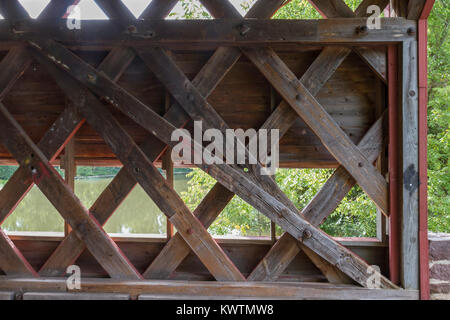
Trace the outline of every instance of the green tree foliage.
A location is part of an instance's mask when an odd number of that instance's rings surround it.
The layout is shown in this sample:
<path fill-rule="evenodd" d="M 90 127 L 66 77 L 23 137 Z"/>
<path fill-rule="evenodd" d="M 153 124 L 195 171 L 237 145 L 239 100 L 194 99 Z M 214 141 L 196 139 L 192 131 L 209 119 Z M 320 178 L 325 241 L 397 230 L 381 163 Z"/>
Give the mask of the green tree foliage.
<path fill-rule="evenodd" d="M 428 82 L 429 86 L 428 93 L 429 97 L 428 112 L 428 169 L 429 217 L 429 229 L 435 232 L 450 232 L 450 198 L 449 194 L 450 188 L 449 154 L 449 134 L 450 112 L 449 100 L 450 88 L 449 83 L 450 45 L 448 39 L 448 32 L 450 13 L 450 4 L 448 0 L 437 0 L 431 13 L 429 20 L 428 37 L 428 45 L 429 67 Z"/>

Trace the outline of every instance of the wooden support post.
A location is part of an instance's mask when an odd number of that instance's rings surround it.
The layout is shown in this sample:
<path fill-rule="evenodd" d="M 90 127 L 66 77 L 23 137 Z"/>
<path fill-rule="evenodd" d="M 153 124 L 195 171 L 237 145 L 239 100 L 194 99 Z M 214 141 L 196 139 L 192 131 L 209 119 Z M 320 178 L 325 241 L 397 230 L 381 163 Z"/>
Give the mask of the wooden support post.
<path fill-rule="evenodd" d="M 75 141 L 73 136 L 65 146 L 65 150 L 63 158 L 64 179 L 66 183 L 71 189 L 75 193 L 75 180 L 76 174 L 75 151 Z M 66 237 L 69 234 L 71 230 L 69 225 L 65 220 L 64 225 L 64 233 Z"/>
<path fill-rule="evenodd" d="M 404 288 L 411 289 L 419 289 L 419 214 L 418 189 L 419 185 L 418 166 L 418 78 L 417 69 L 418 65 L 417 54 L 417 41 L 406 41 L 402 43 L 401 52 L 401 61 L 400 65 L 401 71 L 401 92 L 400 96 L 401 106 L 401 185 L 400 197 L 401 227 L 401 266 L 400 279 Z"/>
<path fill-rule="evenodd" d="M 162 168 L 165 172 L 166 176 L 166 179 L 169 185 L 173 188 L 174 186 L 174 166 L 173 162 L 171 158 L 171 150 L 172 150 L 169 146 L 166 150 L 164 155 L 162 159 Z M 169 240 L 173 237 L 174 229 L 172 224 L 168 218 L 166 218 L 166 230 L 167 240 Z M 170 108 L 171 98 L 170 100 L 170 95 L 166 90 L 165 95 L 165 111 L 167 112 Z"/>

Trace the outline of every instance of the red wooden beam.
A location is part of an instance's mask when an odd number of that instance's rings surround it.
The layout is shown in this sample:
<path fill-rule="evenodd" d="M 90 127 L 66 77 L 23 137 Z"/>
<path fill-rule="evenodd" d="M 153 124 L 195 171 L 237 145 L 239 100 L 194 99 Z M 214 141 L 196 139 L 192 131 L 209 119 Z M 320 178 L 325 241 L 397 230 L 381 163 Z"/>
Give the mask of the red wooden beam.
<path fill-rule="evenodd" d="M 418 22 L 418 46 L 419 100 L 419 117 L 418 121 L 419 139 L 418 143 L 419 157 L 419 249 L 420 279 L 420 298 L 423 300 L 428 300 L 430 296 L 429 279 L 428 227 L 427 175 L 427 106 L 428 98 L 427 93 L 428 87 L 427 80 L 427 41 L 428 17 L 434 4 L 435 0 L 427 0 L 424 6 L 422 13 Z"/>

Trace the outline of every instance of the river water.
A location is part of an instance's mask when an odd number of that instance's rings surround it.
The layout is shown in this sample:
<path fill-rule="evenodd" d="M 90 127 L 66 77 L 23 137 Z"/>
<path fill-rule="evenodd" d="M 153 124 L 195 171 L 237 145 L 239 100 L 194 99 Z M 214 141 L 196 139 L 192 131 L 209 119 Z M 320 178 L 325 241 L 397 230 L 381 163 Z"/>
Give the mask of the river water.
<path fill-rule="evenodd" d="M 140 186 L 138 184 L 124 201 L 105 225 L 106 232 L 111 233 L 135 233 L 164 234 L 166 231 L 166 220 L 164 215 Z M 5 221 L 2 225 L 2 229 L 6 231 L 32 231 L 63 232 L 64 228 L 64 221 L 60 215 L 45 196 L 41 192 L 35 185 L 14 211 Z M 75 185 L 75 192 L 86 208 L 90 207 L 113 178 L 91 178 L 89 179 L 77 179 Z M 180 195 L 182 191 L 187 191 L 187 183 L 189 179 L 183 174 L 176 174 L 174 181 L 175 189 Z"/>

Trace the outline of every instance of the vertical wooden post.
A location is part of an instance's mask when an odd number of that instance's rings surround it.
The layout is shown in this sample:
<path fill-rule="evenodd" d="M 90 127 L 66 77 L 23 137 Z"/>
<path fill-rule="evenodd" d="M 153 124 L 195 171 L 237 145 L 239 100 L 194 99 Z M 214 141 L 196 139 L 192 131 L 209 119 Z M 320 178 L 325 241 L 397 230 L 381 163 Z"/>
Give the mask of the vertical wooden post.
<path fill-rule="evenodd" d="M 399 151 L 400 147 L 399 136 L 399 126 L 398 81 L 398 49 L 396 45 L 390 45 L 388 48 L 388 98 L 389 120 L 389 143 L 388 147 L 389 165 L 389 187 L 390 209 L 389 226 L 389 260 L 390 280 L 397 285 L 400 281 L 400 235 L 399 208 L 398 203 L 400 186 L 399 175 Z"/>
<path fill-rule="evenodd" d="M 386 95 L 384 83 L 379 79 L 377 77 L 376 82 L 375 111 L 375 118 L 377 119 L 382 116 L 386 108 Z M 386 231 L 387 224 L 387 220 L 384 214 L 377 208 L 377 221 L 377 237 L 381 242 L 385 243 L 387 240 L 387 229 Z M 383 144 L 381 153 L 377 160 L 377 167 L 384 177 L 385 177 L 388 171 L 387 155 L 386 148 L 387 139 L 383 139 Z M 383 136 L 386 137 L 387 129 L 384 122 L 383 125 Z"/>
<path fill-rule="evenodd" d="M 171 148 L 167 148 L 162 158 L 162 169 L 165 170 L 166 175 L 166 179 L 171 187 L 174 187 L 174 169 L 173 162 L 171 158 Z M 174 229 L 172 224 L 166 216 L 166 230 L 167 240 L 171 239 L 174 233 Z M 166 89 L 165 98 L 165 110 L 168 111 L 170 107 L 170 95 Z"/>
<path fill-rule="evenodd" d="M 401 104 L 401 181 L 400 201 L 401 223 L 401 265 L 400 280 L 404 288 L 409 289 L 419 289 L 419 201 L 418 188 L 419 186 L 418 163 L 418 73 L 417 44 L 416 40 L 402 42 L 401 53 L 401 92 L 400 96 Z"/>
<path fill-rule="evenodd" d="M 276 96 L 276 92 L 272 85 L 271 87 L 270 85 L 270 111 L 273 112 L 277 106 Z M 271 234 L 271 240 L 273 244 L 275 244 L 277 240 L 276 237 L 276 226 L 275 222 L 271 221 L 271 230 L 270 228 Z"/>
<path fill-rule="evenodd" d="M 64 176 L 66 184 L 74 191 L 75 191 L 76 164 L 75 161 L 75 139 L 76 138 L 72 137 L 65 146 L 65 150 L 63 158 L 63 168 L 65 172 Z M 66 237 L 71 231 L 69 224 L 66 222 L 64 222 L 64 233 Z"/>

